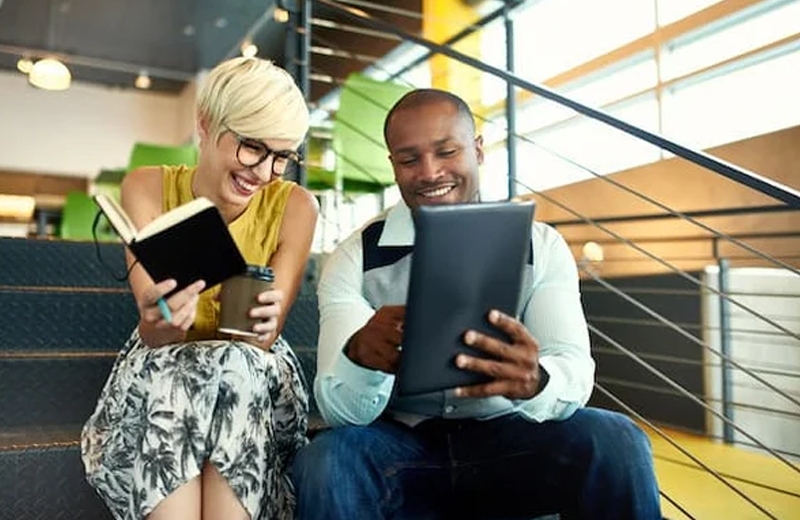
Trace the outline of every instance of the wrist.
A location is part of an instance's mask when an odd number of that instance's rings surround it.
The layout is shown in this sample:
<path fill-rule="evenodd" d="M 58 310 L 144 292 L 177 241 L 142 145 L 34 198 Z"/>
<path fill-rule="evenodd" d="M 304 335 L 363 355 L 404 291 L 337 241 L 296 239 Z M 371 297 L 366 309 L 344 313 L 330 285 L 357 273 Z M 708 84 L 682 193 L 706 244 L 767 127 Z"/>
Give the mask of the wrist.
<path fill-rule="evenodd" d="M 548 373 L 545 368 L 538 364 L 538 377 L 537 388 L 535 392 L 533 397 L 541 393 L 544 389 L 549 381 L 550 377 Z"/>

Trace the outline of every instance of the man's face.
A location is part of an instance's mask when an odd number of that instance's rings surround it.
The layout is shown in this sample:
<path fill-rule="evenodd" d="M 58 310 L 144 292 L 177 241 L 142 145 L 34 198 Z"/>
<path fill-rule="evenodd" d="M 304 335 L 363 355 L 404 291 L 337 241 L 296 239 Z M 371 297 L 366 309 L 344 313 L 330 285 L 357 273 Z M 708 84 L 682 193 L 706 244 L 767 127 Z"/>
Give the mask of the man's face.
<path fill-rule="evenodd" d="M 396 181 L 405 202 L 412 209 L 421 205 L 436 204 L 452 204 L 477 200 L 479 191 L 479 166 L 483 160 L 482 137 L 474 137 L 472 124 L 459 114 L 455 105 L 445 100 L 428 102 L 418 106 L 400 109 L 392 115 L 387 132 L 387 139 Z"/>

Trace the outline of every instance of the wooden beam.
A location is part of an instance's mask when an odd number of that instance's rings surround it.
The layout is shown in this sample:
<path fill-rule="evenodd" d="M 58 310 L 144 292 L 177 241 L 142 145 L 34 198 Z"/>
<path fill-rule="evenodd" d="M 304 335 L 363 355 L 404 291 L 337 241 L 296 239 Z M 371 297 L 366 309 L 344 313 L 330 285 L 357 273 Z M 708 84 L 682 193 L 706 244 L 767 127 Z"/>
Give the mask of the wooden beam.
<path fill-rule="evenodd" d="M 64 196 L 73 191 L 79 191 L 88 192 L 89 182 L 88 178 L 9 171 L 0 171 L 0 194 L 40 196 L 47 195 Z"/>

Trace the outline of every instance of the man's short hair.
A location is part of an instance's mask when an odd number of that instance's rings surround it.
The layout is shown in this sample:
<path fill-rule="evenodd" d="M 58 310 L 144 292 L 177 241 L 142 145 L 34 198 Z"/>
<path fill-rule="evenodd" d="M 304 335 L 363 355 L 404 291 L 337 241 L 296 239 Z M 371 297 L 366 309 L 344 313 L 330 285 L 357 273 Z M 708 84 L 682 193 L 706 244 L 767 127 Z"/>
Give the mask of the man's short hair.
<path fill-rule="evenodd" d="M 455 94 L 439 89 L 427 88 L 425 89 L 417 89 L 409 92 L 402 96 L 390 109 L 385 119 L 383 131 L 384 135 L 384 139 L 388 148 L 388 133 L 391 120 L 394 114 L 401 110 L 419 107 L 429 103 L 442 102 L 442 101 L 451 103 L 456 109 L 460 117 L 464 119 L 469 125 L 472 132 L 476 131 L 472 111 L 464 100 Z"/>

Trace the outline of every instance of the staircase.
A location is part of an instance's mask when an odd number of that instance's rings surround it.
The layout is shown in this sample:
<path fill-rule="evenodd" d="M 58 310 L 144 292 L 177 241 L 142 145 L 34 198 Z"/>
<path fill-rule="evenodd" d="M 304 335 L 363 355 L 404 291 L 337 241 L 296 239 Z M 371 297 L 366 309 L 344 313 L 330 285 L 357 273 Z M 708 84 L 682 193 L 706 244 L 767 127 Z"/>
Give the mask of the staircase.
<path fill-rule="evenodd" d="M 590 404 L 629 413 L 650 434 L 655 450 L 664 516 L 672 518 L 795 518 L 800 510 L 800 449 L 796 433 L 800 427 L 800 333 L 800 191 L 669 139 L 579 102 L 547 86 L 532 82 L 455 50 L 459 40 L 521 5 L 513 1 L 489 14 L 441 45 L 402 30 L 373 10 L 367 13 L 346 9 L 346 2 L 316 1 L 347 19 L 347 23 L 401 38 L 422 57 L 407 64 L 378 62 L 370 65 L 376 76 L 406 88 L 419 87 L 402 74 L 436 54 L 475 68 L 508 83 L 505 118 L 490 118 L 475 114 L 485 133 L 503 134 L 508 152 L 509 193 L 538 201 L 537 218 L 558 228 L 571 246 L 581 269 L 583 301 L 591 332 L 593 354 L 598 364 L 596 389 Z M 659 156 L 674 155 L 674 170 L 649 177 L 652 186 L 664 188 L 674 178 L 676 197 L 666 204 L 664 191 L 651 190 L 637 172 L 606 176 L 568 154 L 516 132 L 513 99 L 523 90 L 544 111 L 548 103 L 569 108 L 582 118 L 661 150 Z M 573 186 L 547 191 L 534 189 L 516 175 L 513 157 L 520 146 L 534 147 L 590 179 L 591 190 Z M 737 184 L 740 203 L 697 211 L 680 202 L 680 192 L 695 194 L 693 179 L 699 175 Z M 345 95 L 363 99 L 361 110 L 390 108 L 385 100 L 349 80 L 340 82 L 340 107 L 331 117 L 335 134 L 338 125 L 353 129 L 346 116 L 357 111 L 344 105 Z M 338 159 L 351 171 L 368 170 L 360 155 L 339 151 Z M 723 16 L 722 11 L 740 9 L 735 2 L 721 2 L 694 17 Z M 387 153 L 378 132 L 363 131 L 360 136 L 383 156 Z M 311 64 L 311 70 L 325 77 L 325 70 Z M 792 163 L 789 156 L 783 158 L 788 169 Z M 602 208 L 612 201 L 621 205 Z"/>
<path fill-rule="evenodd" d="M 80 429 L 91 413 L 118 352 L 138 322 L 138 313 L 127 283 L 115 281 L 113 275 L 124 274 L 125 266 L 122 244 L 0 238 L 0 307 L 3 315 L 0 321 L 0 520 L 99 520 L 112 518 L 105 506 L 85 480 L 79 445 Z M 295 348 L 308 381 L 313 381 L 316 360 L 315 349 L 318 326 L 315 292 L 316 264 L 312 258 L 301 291 L 286 324 L 284 335 Z M 321 423 L 314 413 L 312 427 Z"/>

